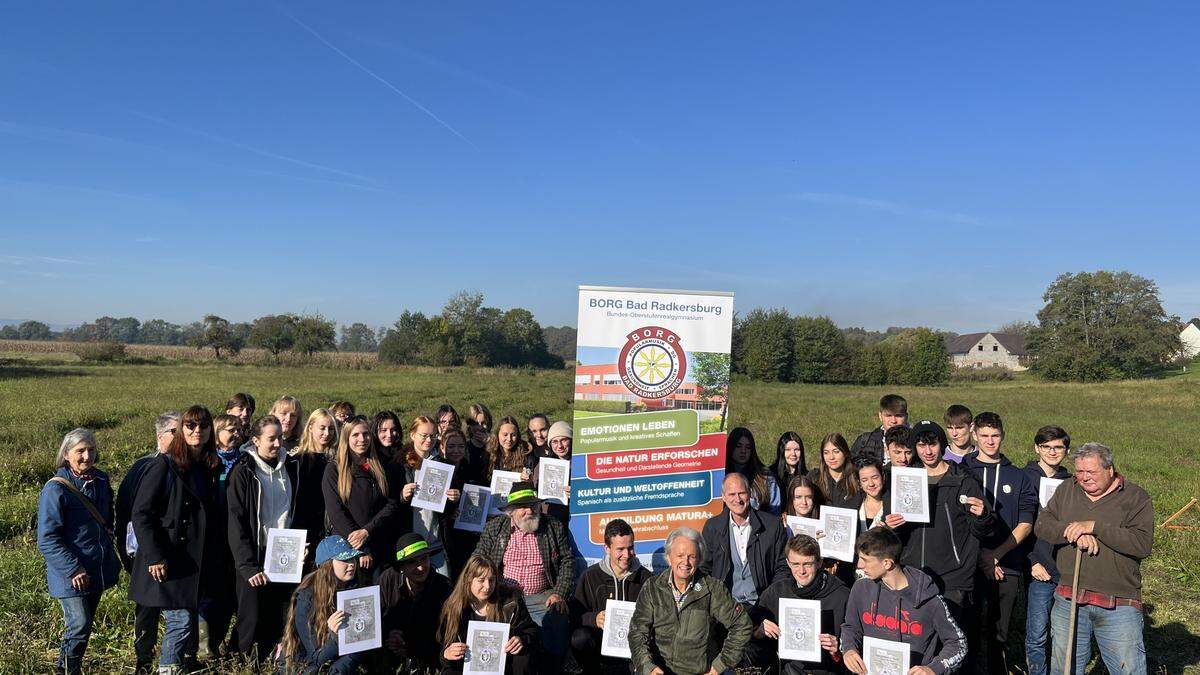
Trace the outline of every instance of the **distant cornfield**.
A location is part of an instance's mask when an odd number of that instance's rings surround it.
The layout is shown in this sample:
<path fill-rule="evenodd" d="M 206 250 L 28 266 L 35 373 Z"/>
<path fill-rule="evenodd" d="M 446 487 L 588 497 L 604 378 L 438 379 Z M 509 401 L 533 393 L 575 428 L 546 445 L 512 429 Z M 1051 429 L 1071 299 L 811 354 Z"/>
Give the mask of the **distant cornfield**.
<path fill-rule="evenodd" d="M 197 349 L 188 346 L 124 344 L 125 356 L 131 360 L 166 361 L 182 361 L 192 363 L 215 363 L 251 365 L 313 366 L 357 370 L 373 369 L 381 365 L 376 353 L 340 352 L 321 352 L 308 356 L 293 352 L 282 352 L 276 358 L 264 349 L 246 348 L 234 356 L 224 352 L 219 360 L 211 348 Z M 59 356 L 65 361 L 80 360 L 80 349 L 96 343 L 53 341 L 0 340 L 0 353 L 43 354 Z"/>

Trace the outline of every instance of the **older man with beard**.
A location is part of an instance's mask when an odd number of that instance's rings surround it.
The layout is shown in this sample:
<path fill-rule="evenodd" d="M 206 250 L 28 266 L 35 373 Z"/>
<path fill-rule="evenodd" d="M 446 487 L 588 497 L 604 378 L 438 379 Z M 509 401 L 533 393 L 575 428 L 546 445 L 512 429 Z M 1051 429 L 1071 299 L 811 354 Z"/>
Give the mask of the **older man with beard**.
<path fill-rule="evenodd" d="M 541 627 L 543 647 L 555 661 L 560 661 L 566 652 L 568 620 L 566 599 L 571 596 L 574 587 L 575 557 L 567 530 L 558 519 L 540 517 L 541 501 L 532 482 L 522 481 L 513 484 L 504 509 L 506 515 L 490 519 L 474 552 L 498 565 L 504 582 L 520 590 L 531 617 Z M 546 673 L 557 670 L 552 667 Z"/>

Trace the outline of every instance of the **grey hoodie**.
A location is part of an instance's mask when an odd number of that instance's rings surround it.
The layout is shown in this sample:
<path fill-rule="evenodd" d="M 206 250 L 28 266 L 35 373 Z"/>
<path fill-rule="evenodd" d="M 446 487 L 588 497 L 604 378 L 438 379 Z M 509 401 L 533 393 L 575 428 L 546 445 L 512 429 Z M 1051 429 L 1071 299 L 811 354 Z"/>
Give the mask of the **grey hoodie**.
<path fill-rule="evenodd" d="M 918 568 L 902 567 L 909 586 L 895 592 L 879 581 L 861 578 L 852 588 L 846 606 L 845 621 L 841 629 L 841 648 L 843 652 L 856 651 L 862 656 L 863 636 L 907 643 L 911 647 L 911 666 L 925 665 L 938 675 L 951 672 L 963 665 L 967 652 L 966 637 L 951 616 L 932 579 Z"/>

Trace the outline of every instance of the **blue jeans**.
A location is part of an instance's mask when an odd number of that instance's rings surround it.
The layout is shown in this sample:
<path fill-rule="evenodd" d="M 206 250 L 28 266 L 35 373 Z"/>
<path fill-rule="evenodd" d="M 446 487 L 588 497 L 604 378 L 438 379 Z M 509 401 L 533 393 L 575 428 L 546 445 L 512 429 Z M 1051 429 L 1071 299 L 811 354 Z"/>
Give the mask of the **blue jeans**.
<path fill-rule="evenodd" d="M 196 621 L 196 610 L 186 609 L 164 609 L 161 614 L 164 624 L 164 631 L 159 660 L 159 669 L 161 673 L 166 668 L 182 665 L 184 654 L 192 635 Z"/>
<path fill-rule="evenodd" d="M 1028 675 L 1047 675 L 1047 648 L 1050 632 L 1050 618 L 1056 585 L 1053 581 L 1040 581 L 1030 578 L 1027 587 L 1027 613 L 1025 646 Z"/>
<path fill-rule="evenodd" d="M 568 634 L 568 613 L 547 610 L 546 600 L 553 592 L 548 590 L 539 594 L 527 596 L 524 599 L 531 618 L 541 629 L 542 644 L 548 653 L 561 658 L 566 652 Z"/>
<path fill-rule="evenodd" d="M 68 672 L 78 672 L 78 665 L 84 654 L 88 643 L 101 593 L 97 592 L 82 596 L 59 599 L 64 615 L 65 630 L 60 645 L 60 650 L 57 665 Z"/>
<path fill-rule="evenodd" d="M 1074 668 L 1071 675 L 1082 675 L 1091 655 L 1091 640 L 1095 638 L 1103 661 L 1109 672 L 1115 675 L 1145 675 L 1147 671 L 1143 633 L 1143 615 L 1138 609 L 1128 606 L 1118 606 L 1113 609 L 1105 609 L 1081 604 L 1077 607 L 1075 648 L 1072 655 Z M 1053 675 L 1062 675 L 1070 613 L 1070 599 L 1055 595 L 1052 613 L 1053 657 L 1050 665 Z"/>

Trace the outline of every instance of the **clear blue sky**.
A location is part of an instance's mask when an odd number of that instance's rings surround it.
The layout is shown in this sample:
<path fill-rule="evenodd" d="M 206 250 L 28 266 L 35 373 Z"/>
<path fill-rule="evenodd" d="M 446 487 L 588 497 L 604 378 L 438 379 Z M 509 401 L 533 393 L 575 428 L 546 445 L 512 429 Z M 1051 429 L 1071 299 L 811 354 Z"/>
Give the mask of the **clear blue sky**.
<path fill-rule="evenodd" d="M 578 283 L 736 291 L 736 307 L 781 306 L 797 313 L 827 313 L 844 326 L 928 325 L 965 332 L 1035 315 L 1045 287 L 1062 271 L 1127 269 L 1158 281 L 1168 312 L 1200 315 L 1197 196 L 1200 183 L 1200 56 L 1197 3 L 1055 2 L 993 3 L 650 3 L 306 2 L 102 3 L 57 1 L 9 5 L 0 34 L 0 317 L 74 323 L 104 314 L 189 322 L 210 311 L 236 321 L 284 311 L 318 311 L 341 322 L 392 323 L 404 307 L 434 312 L 457 289 L 481 289 L 492 306 L 528 306 L 543 324 L 574 324 Z"/>

